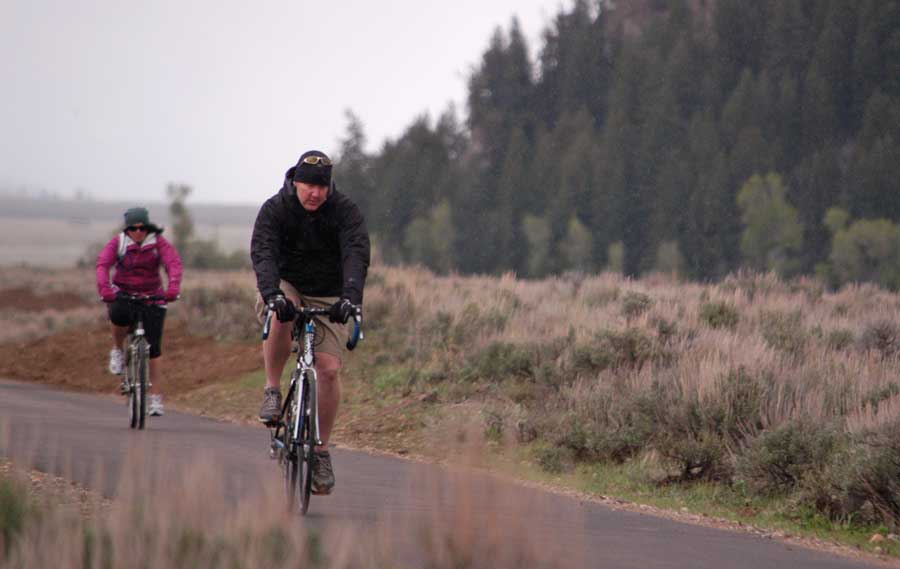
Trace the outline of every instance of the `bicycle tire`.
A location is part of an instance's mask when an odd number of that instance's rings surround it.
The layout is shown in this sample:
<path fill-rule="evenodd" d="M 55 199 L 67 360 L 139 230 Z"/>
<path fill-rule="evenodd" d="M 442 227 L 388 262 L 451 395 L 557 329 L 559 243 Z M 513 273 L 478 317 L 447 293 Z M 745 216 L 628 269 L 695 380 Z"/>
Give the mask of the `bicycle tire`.
<path fill-rule="evenodd" d="M 134 378 L 137 376 L 135 365 L 137 359 L 134 354 L 134 346 L 129 342 L 125 350 L 125 382 L 128 387 L 127 398 L 127 404 L 129 411 L 129 424 L 132 429 L 137 429 L 139 412 L 138 403 L 134 388 L 135 382 Z"/>
<path fill-rule="evenodd" d="M 145 338 L 140 338 L 137 343 L 137 360 L 136 364 L 137 376 L 137 383 L 134 390 L 138 401 L 137 405 L 138 409 L 138 429 L 143 430 L 145 426 L 147 406 L 146 397 L 148 367 L 149 363 L 149 345 Z"/>
<path fill-rule="evenodd" d="M 296 446 L 293 441 L 294 421 L 294 407 L 293 402 L 294 390 L 290 389 L 287 397 L 281 441 L 283 448 L 280 460 L 283 473 L 285 488 L 288 511 L 293 511 L 295 507 L 299 475 L 298 454 Z"/>
<path fill-rule="evenodd" d="M 300 409 L 303 418 L 300 441 L 301 460 L 300 469 L 300 492 L 301 502 L 300 506 L 301 514 L 305 515 L 308 511 L 312 494 L 311 489 L 315 442 L 312 427 L 315 423 L 315 397 L 308 376 L 304 373 L 303 382 L 303 399 Z"/>

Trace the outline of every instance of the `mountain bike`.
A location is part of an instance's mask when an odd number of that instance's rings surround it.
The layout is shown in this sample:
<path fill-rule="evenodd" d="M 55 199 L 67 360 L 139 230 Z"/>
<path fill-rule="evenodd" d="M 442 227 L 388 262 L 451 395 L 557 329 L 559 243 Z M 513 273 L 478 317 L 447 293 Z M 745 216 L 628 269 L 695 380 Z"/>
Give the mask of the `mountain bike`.
<path fill-rule="evenodd" d="M 145 308 L 152 302 L 164 300 L 163 296 L 149 295 L 132 295 L 119 292 L 118 299 L 127 301 L 134 316 L 124 345 L 125 365 L 125 371 L 122 387 L 122 393 L 127 396 L 127 404 L 129 412 L 129 424 L 132 429 L 144 429 L 147 410 L 146 394 L 150 387 L 149 376 L 149 359 L 150 345 L 145 336 L 144 321 Z"/>
<path fill-rule="evenodd" d="M 318 418 L 317 381 L 315 362 L 316 316 L 328 316 L 328 308 L 299 307 L 292 328 L 292 351 L 297 353 L 296 367 L 291 376 L 289 388 L 283 402 L 279 420 L 270 424 L 270 457 L 278 460 L 283 472 L 288 508 L 291 512 L 295 508 L 299 494 L 299 509 L 302 516 L 307 513 L 312 493 L 312 471 L 315 458 L 314 449 L 321 444 Z M 348 350 L 353 350 L 363 336 L 361 330 L 361 307 L 354 307 L 353 314 L 354 329 L 346 345 Z M 269 307 L 264 323 L 262 335 L 264 341 L 268 336 L 274 311 Z"/>

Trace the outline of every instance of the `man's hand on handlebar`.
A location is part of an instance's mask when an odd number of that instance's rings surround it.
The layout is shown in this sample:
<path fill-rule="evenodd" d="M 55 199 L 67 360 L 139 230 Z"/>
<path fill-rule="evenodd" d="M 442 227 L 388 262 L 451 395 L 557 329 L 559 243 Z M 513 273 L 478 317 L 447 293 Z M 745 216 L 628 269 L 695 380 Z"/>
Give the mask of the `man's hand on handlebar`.
<path fill-rule="evenodd" d="M 347 298 L 342 298 L 332 305 L 329 310 L 329 320 L 334 323 L 346 324 L 355 311 L 354 305 Z"/>
<path fill-rule="evenodd" d="M 291 300 L 287 298 L 282 294 L 272 294 L 267 301 L 267 305 L 270 310 L 274 311 L 279 322 L 283 323 L 292 321 L 296 316 L 296 309 Z"/>

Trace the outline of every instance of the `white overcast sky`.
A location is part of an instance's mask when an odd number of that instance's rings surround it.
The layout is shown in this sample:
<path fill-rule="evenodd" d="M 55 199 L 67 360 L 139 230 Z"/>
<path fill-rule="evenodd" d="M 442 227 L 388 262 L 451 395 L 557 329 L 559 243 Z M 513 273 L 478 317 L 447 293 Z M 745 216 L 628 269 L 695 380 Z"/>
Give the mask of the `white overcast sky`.
<path fill-rule="evenodd" d="M 540 46 L 541 32 L 567 0 L 463 0 L 436 2 L 409 0 L 319 2 L 276 0 L 243 1 L 239 0 L 0 0 L 0 189 L 45 189 L 66 196 L 81 188 L 97 199 L 162 201 L 168 181 L 185 182 L 194 187 L 191 202 L 259 203 L 281 185 L 283 173 L 303 150 L 314 147 L 333 153 L 346 130 L 345 110 L 350 109 L 363 121 L 371 152 L 379 149 L 386 138 L 397 138 L 415 117 L 427 111 L 434 120 L 453 100 L 464 117 L 466 80 L 499 25 L 507 32 L 515 14 L 528 41 L 533 61 Z"/>

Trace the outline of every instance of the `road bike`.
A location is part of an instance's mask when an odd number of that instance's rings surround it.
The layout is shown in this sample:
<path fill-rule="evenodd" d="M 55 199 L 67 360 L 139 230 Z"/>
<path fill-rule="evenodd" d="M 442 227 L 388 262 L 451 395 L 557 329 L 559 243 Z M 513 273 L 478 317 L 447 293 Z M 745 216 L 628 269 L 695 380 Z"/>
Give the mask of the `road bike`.
<path fill-rule="evenodd" d="M 125 362 L 124 367 L 125 371 L 121 390 L 123 394 L 127 396 L 127 404 L 129 412 L 129 424 L 132 429 L 144 429 L 145 425 L 147 409 L 146 395 L 151 385 L 149 379 L 149 359 L 150 345 L 145 335 L 144 322 L 144 316 L 147 306 L 156 301 L 164 300 L 164 297 L 155 295 L 132 295 L 124 293 L 119 293 L 117 299 L 127 301 L 133 316 L 129 331 L 123 347 Z"/>
<path fill-rule="evenodd" d="M 283 472 L 288 508 L 293 512 L 299 494 L 299 509 L 302 516 L 307 513 L 312 493 L 312 471 L 315 459 L 314 448 L 321 445 L 318 416 L 317 381 L 315 366 L 316 317 L 329 315 L 329 308 L 299 307 L 291 331 L 292 351 L 297 353 L 296 366 L 291 375 L 290 383 L 278 421 L 267 424 L 270 428 L 270 457 L 278 460 Z M 348 350 L 353 350 L 363 337 L 361 329 L 362 320 L 361 307 L 355 306 L 352 312 L 354 327 L 346 345 Z M 268 336 L 274 311 L 269 305 L 261 336 L 265 342 Z"/>

